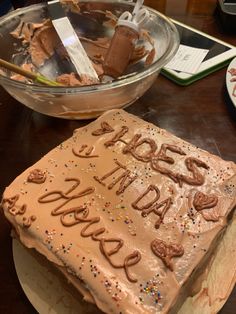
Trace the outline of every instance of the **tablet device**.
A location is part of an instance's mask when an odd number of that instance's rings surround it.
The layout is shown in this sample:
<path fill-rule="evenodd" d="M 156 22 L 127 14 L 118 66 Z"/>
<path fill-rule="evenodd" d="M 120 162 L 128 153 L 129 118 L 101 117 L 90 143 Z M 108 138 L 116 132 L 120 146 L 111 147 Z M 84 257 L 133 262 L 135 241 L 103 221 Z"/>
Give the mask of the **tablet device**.
<path fill-rule="evenodd" d="M 179 33 L 180 39 L 180 44 L 189 47 L 205 49 L 209 50 L 205 57 L 201 63 L 197 70 L 193 75 L 188 73 L 170 69 L 165 66 L 162 70 L 162 74 L 172 80 L 181 85 L 188 85 L 195 81 L 200 79 L 205 76 L 223 67 L 229 63 L 232 58 L 236 56 L 236 47 L 207 34 L 174 20 L 172 20 L 176 27 Z"/>

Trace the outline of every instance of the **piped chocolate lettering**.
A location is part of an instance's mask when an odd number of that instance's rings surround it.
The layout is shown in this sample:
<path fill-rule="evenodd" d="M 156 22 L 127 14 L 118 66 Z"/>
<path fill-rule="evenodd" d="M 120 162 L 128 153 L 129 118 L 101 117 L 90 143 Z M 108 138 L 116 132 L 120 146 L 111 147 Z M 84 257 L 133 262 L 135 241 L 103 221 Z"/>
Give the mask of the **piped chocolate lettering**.
<path fill-rule="evenodd" d="M 121 238 L 111 238 L 103 236 L 106 231 L 105 227 L 97 226 L 101 220 L 99 216 L 89 217 L 89 209 L 85 204 L 70 208 L 64 208 L 71 201 L 93 193 L 96 189 L 91 186 L 78 193 L 70 195 L 80 184 L 80 180 L 76 178 L 68 178 L 64 181 L 75 181 L 72 187 L 65 192 L 57 190 L 49 192 L 39 197 L 38 202 L 41 203 L 53 203 L 62 200 L 62 203 L 55 208 L 51 210 L 51 215 L 56 216 L 60 215 L 60 220 L 63 226 L 68 227 L 83 223 L 87 223 L 80 232 L 81 237 L 89 237 L 94 241 L 99 242 L 99 247 L 100 251 L 113 268 L 123 268 L 128 280 L 135 283 L 138 280 L 130 274 L 129 268 L 138 263 L 141 259 L 141 254 L 137 251 L 135 251 L 125 257 L 123 262 L 116 263 L 111 257 L 118 253 L 125 243 Z M 28 220 L 24 219 L 25 227 L 29 227 L 33 220 L 31 216 Z M 106 247 L 106 243 L 116 244 L 111 250 Z"/>
<path fill-rule="evenodd" d="M 56 190 L 46 193 L 40 197 L 39 196 L 38 202 L 41 203 L 48 203 L 57 201 L 61 200 L 65 200 L 60 204 L 52 211 L 52 215 L 57 215 L 63 213 L 63 210 L 60 211 L 60 209 L 73 200 L 76 199 L 80 198 L 87 195 L 91 194 L 95 191 L 95 187 L 89 187 L 73 195 L 68 195 L 72 192 L 79 186 L 80 182 L 80 180 L 76 178 L 66 178 L 65 181 L 71 181 L 75 181 L 75 183 L 70 189 L 63 193 L 64 192 Z"/>
<path fill-rule="evenodd" d="M 106 186 L 106 184 L 104 181 L 113 175 L 118 172 L 120 173 L 120 169 L 122 171 L 120 175 L 118 177 L 114 178 L 114 176 L 113 176 L 113 180 L 107 187 L 109 190 L 113 188 L 116 184 L 120 182 L 120 184 L 118 189 L 116 192 L 117 195 L 124 193 L 124 192 L 128 187 L 130 185 L 136 180 L 137 176 L 136 174 L 131 175 L 131 171 L 129 170 L 123 165 L 120 162 L 116 161 L 115 162 L 115 163 L 117 166 L 100 178 L 97 176 L 92 177 L 98 182 L 104 186 Z"/>
<path fill-rule="evenodd" d="M 158 188 L 154 185 L 149 185 L 147 189 L 138 198 L 131 204 L 133 208 L 142 211 L 142 216 L 145 217 L 151 213 L 153 212 L 154 214 L 158 216 L 158 218 L 155 223 L 155 228 L 158 229 L 163 221 L 166 213 L 170 207 L 172 199 L 170 197 L 158 203 L 157 201 L 159 200 L 160 196 L 160 192 Z M 150 197 L 147 197 L 147 195 L 152 192 L 156 193 L 155 194 L 154 198 L 146 203 L 142 205 L 139 205 L 146 197 L 148 198 L 149 201 Z"/>
<path fill-rule="evenodd" d="M 93 145 L 92 147 L 91 145 L 89 148 L 85 143 L 84 146 L 83 144 L 79 150 L 79 152 L 76 151 L 75 148 L 72 148 L 72 151 L 74 155 L 80 158 L 96 158 L 100 156 L 95 154 L 93 156 L 92 153 L 94 149 Z M 88 147 L 87 152 L 86 150 L 85 152 L 85 148 L 87 148 Z"/>
<path fill-rule="evenodd" d="M 120 131 L 117 132 L 111 140 L 107 141 L 104 143 L 105 147 L 107 147 L 114 146 L 117 142 L 121 141 L 120 142 L 127 144 L 122 138 L 128 131 L 129 130 L 128 127 L 124 126 L 122 126 Z"/>
<path fill-rule="evenodd" d="M 154 140 L 149 138 L 145 138 L 141 139 L 142 135 L 140 134 L 136 134 L 131 140 L 123 149 L 123 153 L 125 154 L 129 153 L 135 158 L 140 161 L 145 162 L 149 162 L 156 151 L 157 150 L 157 146 Z M 149 148 L 143 153 L 138 153 L 136 150 L 142 146 L 146 146 Z"/>

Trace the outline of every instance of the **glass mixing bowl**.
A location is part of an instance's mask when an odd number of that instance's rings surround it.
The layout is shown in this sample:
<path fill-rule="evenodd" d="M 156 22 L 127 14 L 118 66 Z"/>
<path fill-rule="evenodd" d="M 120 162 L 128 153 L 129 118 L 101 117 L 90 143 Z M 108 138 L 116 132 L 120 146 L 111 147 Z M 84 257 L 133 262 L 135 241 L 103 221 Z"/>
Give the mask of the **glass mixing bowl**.
<path fill-rule="evenodd" d="M 7 92 L 13 97 L 28 107 L 38 112 L 51 116 L 70 119 L 87 119 L 97 117 L 106 110 L 125 107 L 131 104 L 145 93 L 151 86 L 160 72 L 161 68 L 173 57 L 177 50 L 179 45 L 179 38 L 177 30 L 171 21 L 166 17 L 160 13 L 150 8 L 146 7 L 150 14 L 149 20 L 143 25 L 143 29 L 148 31 L 153 41 L 156 52 L 154 59 L 151 65 L 145 65 L 145 61 L 141 60 L 129 66 L 127 73 L 119 79 L 109 82 L 95 85 L 76 87 L 55 87 L 29 84 L 11 79 L 9 74 L 0 73 L 0 83 Z M 133 2 L 109 0 L 98 1 L 94 0 L 84 1 L 80 0 L 81 11 L 78 16 L 81 18 L 76 18 L 76 13 L 71 12 L 71 16 L 74 28 L 82 29 L 84 37 L 97 37 L 112 36 L 114 30 L 104 23 L 107 18 L 105 12 L 109 11 L 118 17 L 125 11 L 132 11 L 134 7 Z M 46 4 L 43 3 L 15 10 L 0 19 L 0 45 L 5 48 L 0 50 L 0 58 L 12 62 L 14 56 L 22 53 L 22 44 L 20 40 L 13 37 L 10 33 L 19 25 L 20 21 L 29 22 L 41 22 L 49 16 Z M 50 77 L 50 73 L 60 72 L 60 62 L 55 62 L 55 58 L 53 57 L 47 61 L 47 66 L 37 70 Z"/>

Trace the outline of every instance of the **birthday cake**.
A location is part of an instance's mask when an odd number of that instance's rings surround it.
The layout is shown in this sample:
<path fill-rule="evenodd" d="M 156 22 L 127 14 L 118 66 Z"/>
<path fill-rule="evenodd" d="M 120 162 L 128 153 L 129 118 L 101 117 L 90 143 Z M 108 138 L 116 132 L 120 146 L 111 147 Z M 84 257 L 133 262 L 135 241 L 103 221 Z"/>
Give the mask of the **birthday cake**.
<path fill-rule="evenodd" d="M 121 110 L 111 110 L 88 125 L 75 131 L 72 137 L 54 149 L 15 179 L 13 183 L 5 190 L 2 201 L 2 207 L 7 218 L 11 223 L 20 241 L 28 248 L 33 248 L 55 264 L 82 294 L 87 301 L 95 303 L 99 309 L 107 313 L 176 313 L 201 278 L 231 218 L 236 202 L 236 168 L 234 162 L 227 162 L 196 147 L 155 126 Z"/>

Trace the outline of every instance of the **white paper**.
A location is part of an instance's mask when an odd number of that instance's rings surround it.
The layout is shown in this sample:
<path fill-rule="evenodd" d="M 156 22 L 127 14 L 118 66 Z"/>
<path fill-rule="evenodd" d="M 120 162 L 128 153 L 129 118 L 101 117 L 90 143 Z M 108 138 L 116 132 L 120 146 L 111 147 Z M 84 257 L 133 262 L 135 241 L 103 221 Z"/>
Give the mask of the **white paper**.
<path fill-rule="evenodd" d="M 187 73 L 191 74 L 195 74 L 199 68 L 202 62 L 209 51 L 209 50 L 205 49 L 195 48 L 180 44 L 179 48 L 176 54 L 173 58 L 165 67 L 169 69 Z"/>

